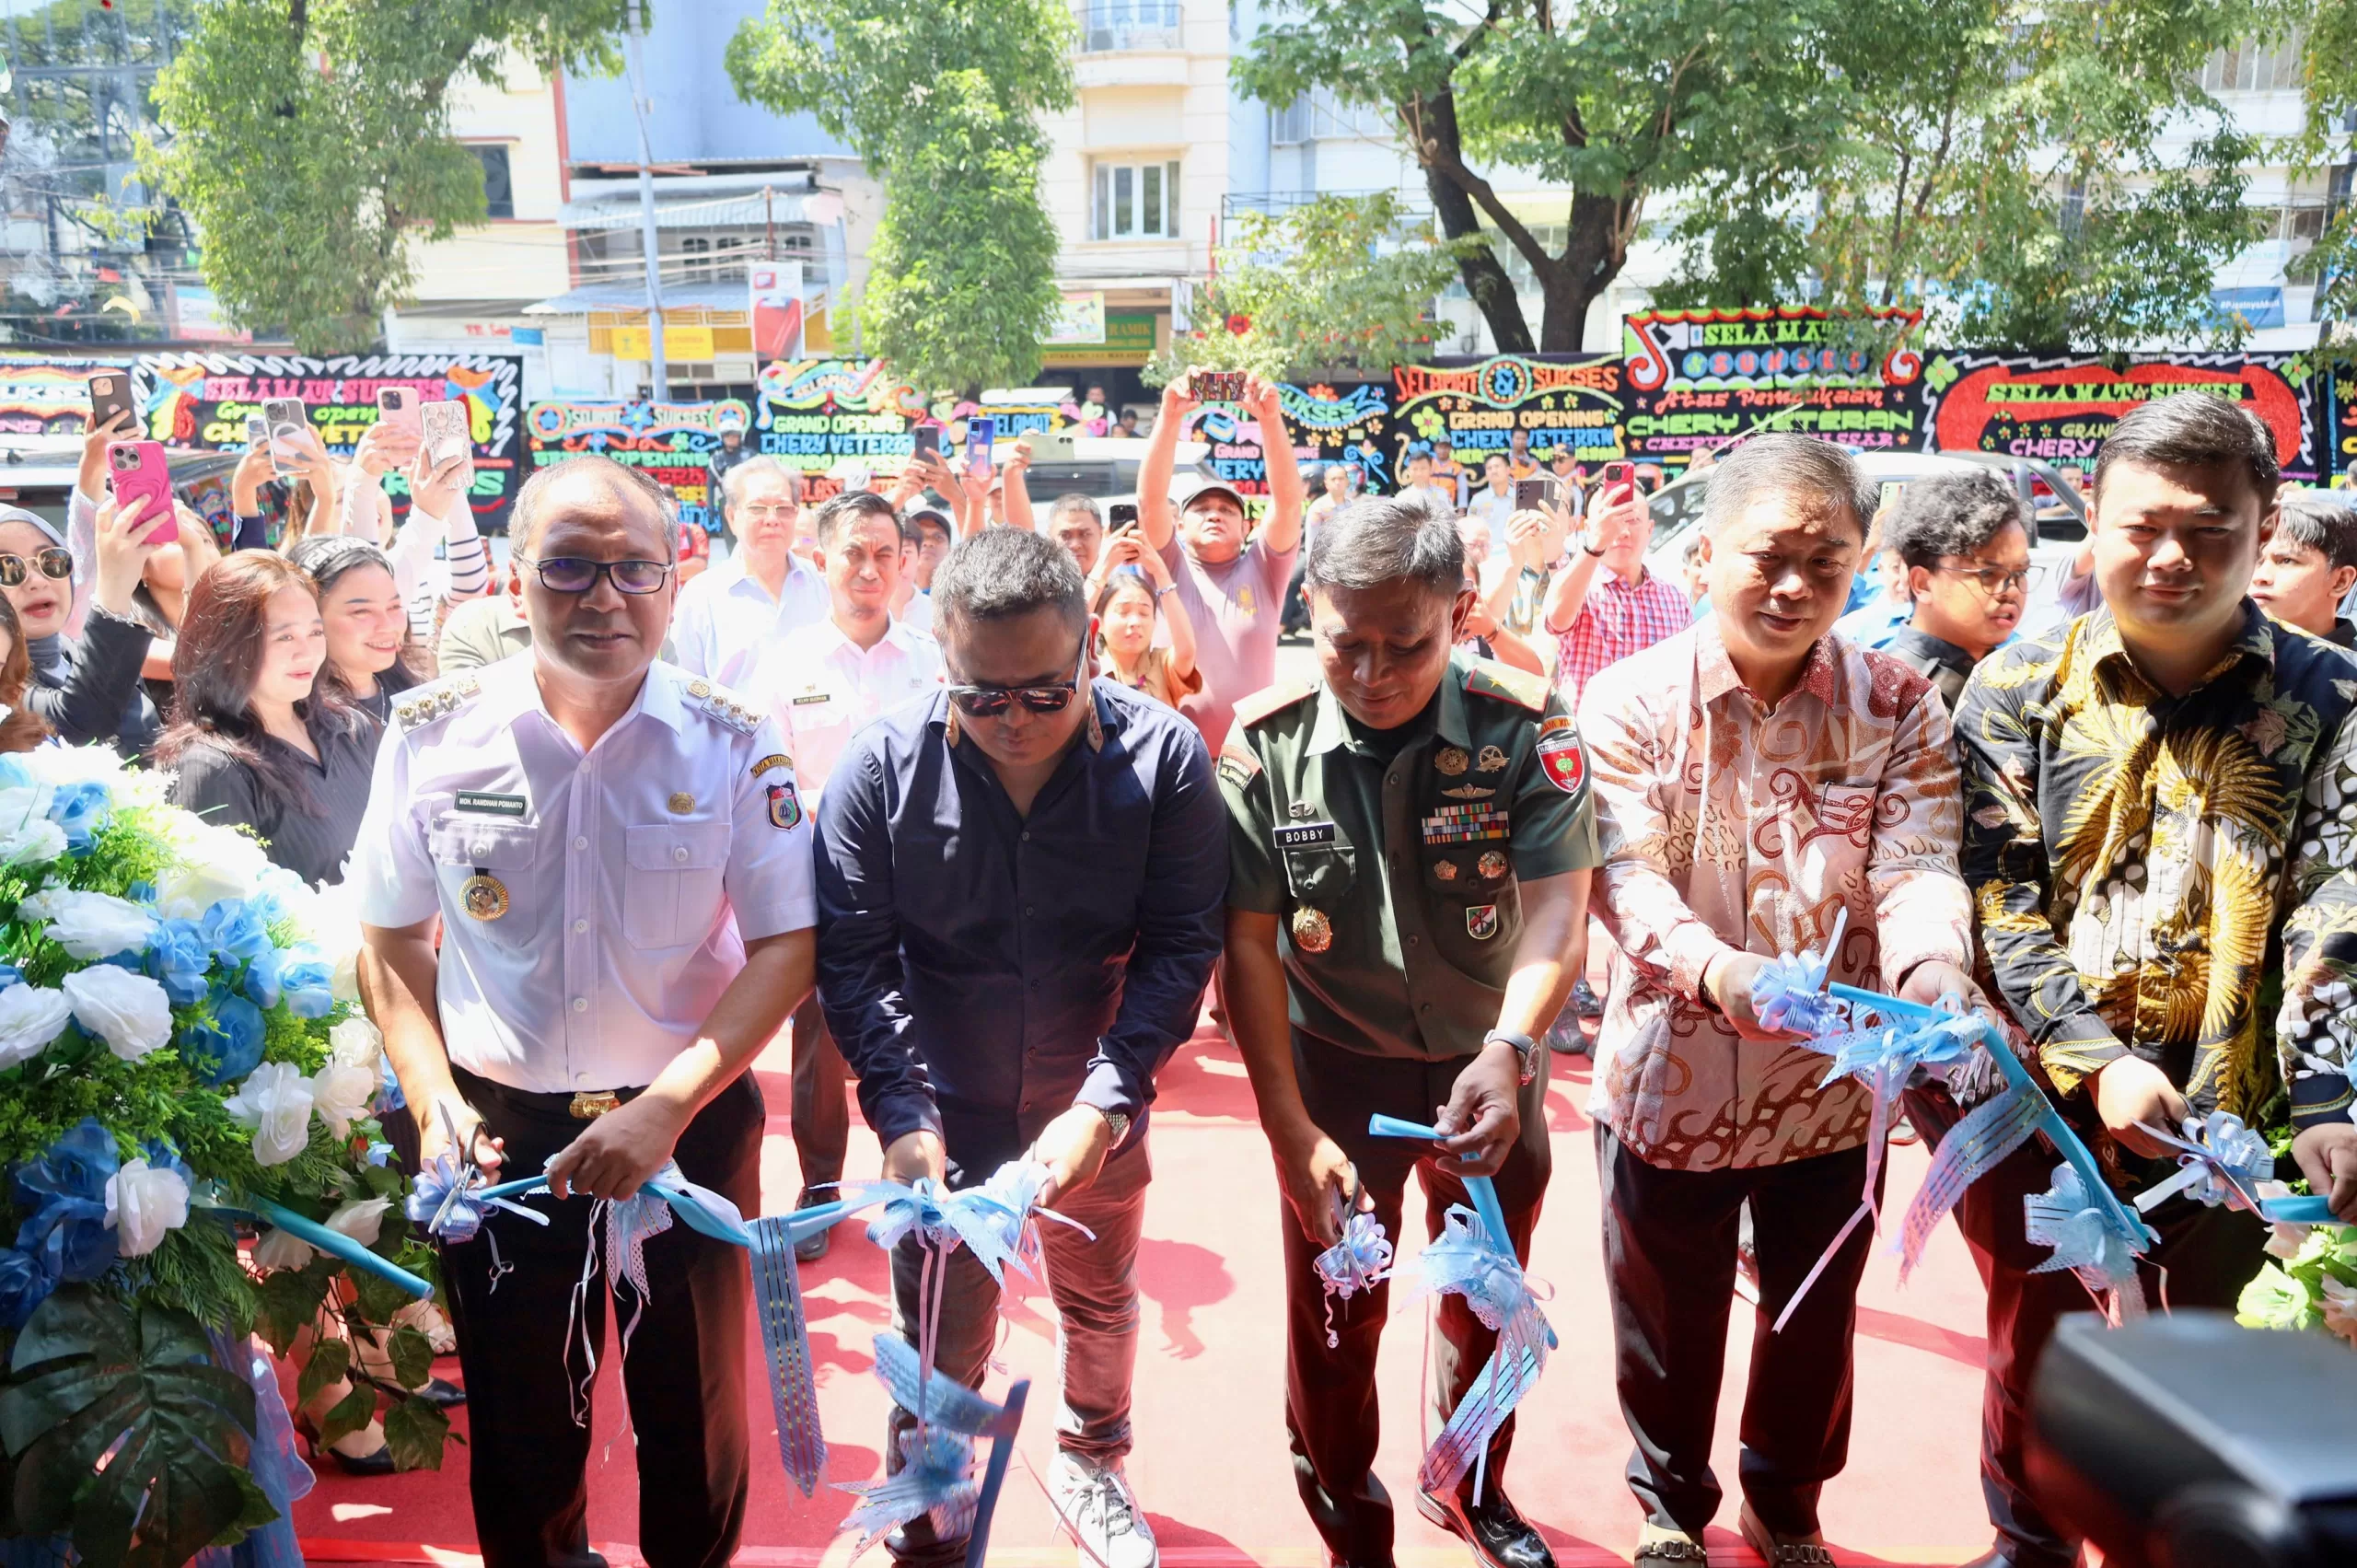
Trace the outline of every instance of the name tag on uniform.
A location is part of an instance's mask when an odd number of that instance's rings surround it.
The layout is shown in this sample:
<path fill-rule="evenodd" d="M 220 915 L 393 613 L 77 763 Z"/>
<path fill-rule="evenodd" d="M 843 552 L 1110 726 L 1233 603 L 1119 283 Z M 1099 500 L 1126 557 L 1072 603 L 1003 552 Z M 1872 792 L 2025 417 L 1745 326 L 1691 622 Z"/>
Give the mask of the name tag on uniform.
<path fill-rule="evenodd" d="M 791 705 L 797 706 L 825 703 L 831 700 L 831 693 L 812 693 L 795 696 L 791 699 Z"/>
<path fill-rule="evenodd" d="M 455 809 L 463 812 L 522 819 L 528 812 L 528 801 L 525 796 L 485 792 L 460 791 L 456 796 Z"/>
<path fill-rule="evenodd" d="M 1289 849 L 1330 844 L 1339 842 L 1337 826 L 1329 820 L 1276 826 L 1273 830 L 1275 846 L 1281 849 Z"/>

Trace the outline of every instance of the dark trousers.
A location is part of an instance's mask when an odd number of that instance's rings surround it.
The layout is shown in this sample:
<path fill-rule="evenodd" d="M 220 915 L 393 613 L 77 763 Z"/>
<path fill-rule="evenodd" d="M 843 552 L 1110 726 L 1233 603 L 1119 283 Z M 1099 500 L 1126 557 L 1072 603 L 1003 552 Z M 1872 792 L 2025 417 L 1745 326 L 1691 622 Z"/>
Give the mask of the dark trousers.
<path fill-rule="evenodd" d="M 443 1272 L 469 1395 L 470 1485 L 477 1533 L 486 1568 L 588 1568 L 603 1561 L 587 1548 L 585 1472 L 592 1432 L 572 1419 L 572 1399 L 589 1367 L 567 1325 L 572 1291 L 581 1276 L 593 1202 L 533 1200 L 552 1221 L 546 1228 L 497 1212 L 485 1225 L 512 1271 L 494 1280 L 487 1239 L 443 1248 Z M 730 1561 L 743 1525 L 749 1476 L 744 1388 L 750 1287 L 748 1254 L 678 1224 L 644 1244 L 650 1288 L 623 1365 L 640 1481 L 640 1549 L 653 1568 L 703 1568 Z M 765 1112 L 749 1073 L 730 1085 L 689 1124 L 675 1150 L 682 1174 L 736 1202 L 749 1218 L 759 1212 L 759 1151 Z M 522 1095 L 456 1069 L 457 1086 L 505 1144 L 508 1172 L 533 1172 L 586 1127 L 566 1111 L 567 1096 Z M 586 1292 L 583 1313 L 590 1343 L 602 1345 L 610 1289 L 623 1323 L 643 1306 L 626 1283 Z"/>
<path fill-rule="evenodd" d="M 794 1012 L 791 1018 L 792 1075 L 790 1127 L 805 1190 L 841 1181 L 848 1148 L 850 1118 L 844 1091 L 850 1071 L 829 1030 L 815 990 Z"/>
<path fill-rule="evenodd" d="M 1815 1283 L 1780 1334 L 1771 1327 L 1860 1202 L 1867 1163 L 1864 1147 L 1774 1166 L 1685 1171 L 1649 1166 L 1601 1122 L 1596 1128 L 1606 1262 L 1615 1332 L 1617 1391 L 1635 1444 L 1626 1474 L 1650 1522 L 1700 1538 L 1724 1495 L 1709 1464 L 1736 1268 L 1739 1212 L 1748 1201 L 1759 1274 L 1756 1336 L 1741 1424 L 1740 1484 L 1761 1521 L 1782 1535 L 1815 1531 L 1821 1485 L 1844 1467 L 1852 1416 L 1855 1295 L 1873 1238 L 1863 1221 Z"/>
<path fill-rule="evenodd" d="M 2078 1559 L 2075 1539 L 2047 1517 L 2032 1499 L 2026 1478 L 2030 1378 L 2062 1315 L 2096 1309 L 2096 1301 L 2069 1271 L 2033 1273 L 2051 1250 L 2026 1239 L 2024 1199 L 2049 1190 L 2060 1158 L 2042 1138 L 2034 1137 L 1966 1191 L 1955 1214 L 1986 1288 L 1987 1370 L 1984 1384 L 1980 1469 L 1985 1504 L 2000 1547 L 2016 1568 L 2067 1568 Z M 2144 1217 L 2162 1237 L 2140 1270 L 2148 1304 L 2233 1307 L 2242 1288 L 2263 1262 L 2268 1229 L 2252 1216 L 2175 1199 Z M 1943 1091 L 1929 1087 L 1907 1093 L 1907 1116 L 1933 1149 L 1961 1114 Z"/>
<path fill-rule="evenodd" d="M 1388 1494 L 1372 1469 L 1380 1439 L 1375 1371 L 1389 1297 L 1387 1284 L 1332 1303 L 1331 1327 L 1339 1343 L 1329 1349 L 1327 1297 L 1313 1263 L 1321 1248 L 1281 1202 L 1287 1297 L 1287 1422 L 1299 1493 L 1328 1549 L 1339 1562 L 1367 1568 L 1391 1562 L 1395 1519 Z M 1429 1236 L 1439 1234 L 1447 1205 L 1470 1204 L 1462 1183 L 1427 1143 L 1368 1135 L 1369 1115 L 1378 1112 L 1425 1123 L 1446 1099 L 1465 1061 L 1426 1062 L 1361 1055 L 1295 1031 L 1293 1049 L 1301 1092 L 1311 1119 L 1349 1156 L 1387 1235 L 1399 1242 L 1402 1198 L 1411 1171 L 1425 1195 Z M 1543 1109 L 1544 1073 L 1521 1097 L 1522 1136 L 1494 1180 L 1514 1248 L 1525 1262 L 1552 1165 Z M 1492 1354 L 1496 1338 L 1455 1294 L 1439 1298 L 1429 1367 L 1429 1435 L 1434 1435 Z M 1485 1469 L 1485 1495 L 1500 1493 L 1514 1429 L 1511 1417 L 1492 1439 Z"/>

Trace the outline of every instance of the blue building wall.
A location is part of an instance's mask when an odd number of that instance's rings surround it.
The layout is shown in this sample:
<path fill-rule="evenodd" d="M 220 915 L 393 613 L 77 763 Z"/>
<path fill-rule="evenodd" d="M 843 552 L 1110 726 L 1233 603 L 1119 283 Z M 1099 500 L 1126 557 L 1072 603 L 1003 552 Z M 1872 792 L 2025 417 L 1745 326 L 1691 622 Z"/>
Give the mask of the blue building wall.
<path fill-rule="evenodd" d="M 740 100 L 724 65 L 725 50 L 741 22 L 764 14 L 764 0 L 654 0 L 652 28 L 643 45 L 648 95 L 653 105 L 649 130 L 655 161 L 731 160 L 852 155 L 850 149 L 822 131 L 809 114 L 781 115 Z M 570 157 L 576 163 L 637 163 L 637 131 L 625 76 L 607 78 L 567 77 L 565 104 Z"/>

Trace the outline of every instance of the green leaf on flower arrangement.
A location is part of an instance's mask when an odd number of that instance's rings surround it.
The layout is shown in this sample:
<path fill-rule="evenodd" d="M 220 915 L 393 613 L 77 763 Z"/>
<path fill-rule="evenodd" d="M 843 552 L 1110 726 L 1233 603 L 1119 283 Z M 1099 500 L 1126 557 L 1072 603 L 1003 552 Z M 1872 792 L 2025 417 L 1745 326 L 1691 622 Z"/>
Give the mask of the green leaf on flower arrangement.
<path fill-rule="evenodd" d="M 323 1260 L 316 1260 L 303 1270 L 280 1270 L 266 1276 L 260 1285 L 257 1330 L 275 1353 L 285 1355 L 297 1335 L 316 1319 L 334 1268 Z"/>
<path fill-rule="evenodd" d="M 347 1268 L 346 1274 L 354 1286 L 360 1316 L 368 1322 L 381 1324 L 389 1321 L 402 1308 L 414 1299 L 405 1288 L 371 1272 Z"/>
<path fill-rule="evenodd" d="M 398 1470 L 439 1469 L 446 1443 L 450 1434 L 447 1414 L 428 1401 L 415 1397 L 396 1400 L 385 1415 L 384 1429 Z"/>
<path fill-rule="evenodd" d="M 374 1386 L 362 1383 L 354 1386 L 346 1396 L 331 1408 L 319 1423 L 317 1444 L 319 1448 L 328 1447 L 344 1436 L 364 1430 L 376 1416 L 377 1398 Z"/>
<path fill-rule="evenodd" d="M 389 1353 L 395 1378 L 402 1388 L 412 1390 L 423 1388 L 432 1376 L 433 1348 L 427 1337 L 412 1327 L 404 1324 L 393 1330 L 389 1342 Z"/>
<path fill-rule="evenodd" d="M 18 1338 L 12 1358 L 13 1383 L 0 1392 L 0 1442 L 14 1458 L 14 1525 L 29 1535 L 69 1531 L 83 1561 L 160 1568 L 182 1562 L 239 1518 L 246 1504 L 236 1469 L 246 1463 L 255 1420 L 254 1392 L 245 1381 L 214 1364 L 206 1340 L 193 1318 L 151 1307 L 134 1310 L 80 1286 L 67 1284 L 46 1300 Z"/>
<path fill-rule="evenodd" d="M 281 1516 L 278 1510 L 257 1481 L 245 1470 L 232 1470 L 243 1495 L 243 1506 L 238 1517 L 209 1544 L 217 1547 L 235 1547 L 250 1531 L 273 1522 Z"/>
<path fill-rule="evenodd" d="M 402 1194 L 405 1179 L 400 1170 L 389 1165 L 385 1166 L 363 1166 L 358 1173 L 370 1196 L 398 1200 Z"/>
<path fill-rule="evenodd" d="M 342 1339 L 319 1339 L 315 1341 L 298 1378 L 297 1406 L 308 1406 L 320 1390 L 343 1380 L 348 1372 L 351 1357 L 351 1345 Z"/>

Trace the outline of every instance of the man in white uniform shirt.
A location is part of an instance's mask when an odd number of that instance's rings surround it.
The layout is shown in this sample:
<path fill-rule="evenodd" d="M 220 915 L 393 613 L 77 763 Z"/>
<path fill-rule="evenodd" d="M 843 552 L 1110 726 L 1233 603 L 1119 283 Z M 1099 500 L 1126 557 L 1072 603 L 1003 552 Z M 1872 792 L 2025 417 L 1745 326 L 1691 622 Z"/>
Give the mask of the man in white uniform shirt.
<path fill-rule="evenodd" d="M 728 470 L 723 487 L 725 517 L 737 545 L 728 561 L 715 563 L 679 590 L 671 633 L 678 663 L 693 674 L 727 685 L 741 686 L 766 650 L 790 633 L 826 618 L 830 598 L 819 571 L 793 552 L 800 528 L 800 478 L 770 456 L 748 459 Z"/>
<path fill-rule="evenodd" d="M 817 514 L 813 559 L 827 583 L 832 609 L 828 619 L 792 633 L 765 655 L 747 685 L 749 699 L 768 711 L 782 731 L 807 810 L 814 814 L 826 779 L 853 735 L 880 714 L 927 694 L 943 680 L 941 652 L 934 639 L 892 616 L 905 547 L 900 524 L 888 500 L 872 492 L 846 492 L 826 502 Z M 815 993 L 794 1012 L 792 1133 L 804 1182 L 798 1208 L 829 1202 L 842 1178 L 849 1136 L 848 1070 L 829 1031 Z M 796 1243 L 797 1256 L 808 1262 L 825 1255 L 829 1237 L 822 1231 Z"/>
<path fill-rule="evenodd" d="M 533 638 L 530 653 L 404 694 L 380 752 L 356 852 L 363 993 L 418 1123 L 425 1161 L 458 1144 L 496 1179 L 547 1171 L 546 1228 L 494 1211 L 474 1240 L 444 1244 L 442 1269 L 470 1395 L 471 1489 L 486 1568 L 588 1568 L 585 1476 L 589 1360 L 575 1346 L 603 1342 L 609 1289 L 584 1291 L 577 1334 L 568 1315 L 601 1200 L 625 1200 L 672 1160 L 685 1178 L 758 1213 L 762 1100 L 747 1066 L 811 986 L 814 914 L 808 822 L 778 729 L 728 692 L 656 657 L 671 610 L 674 539 L 657 487 L 603 457 L 580 457 L 533 476 L 515 504 L 514 551 Z M 699 1568 L 729 1561 L 743 1526 L 749 1476 L 744 1389 L 749 1281 L 747 1253 L 676 1224 L 644 1242 L 647 1295 L 612 1279 L 618 1316 L 635 1324 L 623 1356 L 641 1490 L 640 1550 L 656 1568 Z"/>

